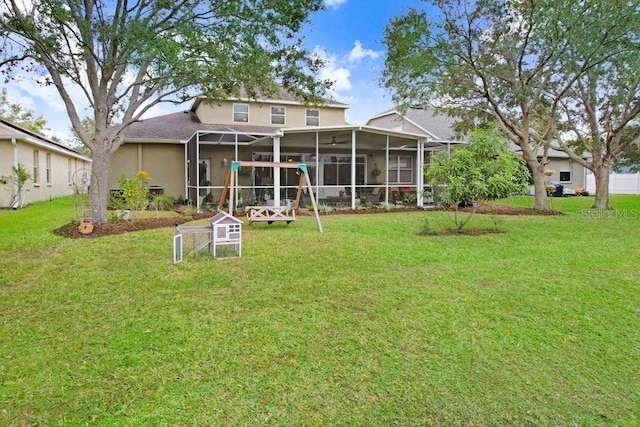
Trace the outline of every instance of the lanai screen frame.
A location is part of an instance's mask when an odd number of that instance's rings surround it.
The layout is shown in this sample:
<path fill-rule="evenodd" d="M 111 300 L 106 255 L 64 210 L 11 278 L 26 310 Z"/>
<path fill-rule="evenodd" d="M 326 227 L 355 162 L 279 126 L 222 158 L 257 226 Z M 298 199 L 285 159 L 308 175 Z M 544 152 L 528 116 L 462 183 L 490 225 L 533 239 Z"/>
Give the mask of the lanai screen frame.
<path fill-rule="evenodd" d="M 289 136 L 295 139 L 294 135 L 315 135 L 315 149 L 316 155 L 320 154 L 321 139 L 326 139 L 327 134 L 340 132 L 350 134 L 350 153 L 345 153 L 353 159 L 357 156 L 358 140 L 358 134 L 379 135 L 384 138 L 384 146 L 379 147 L 385 154 L 386 163 L 385 170 L 389 169 L 389 152 L 398 150 L 416 153 L 415 183 L 417 199 L 416 204 L 422 207 L 424 199 L 424 155 L 427 148 L 443 147 L 439 142 L 431 140 L 425 135 L 411 133 L 363 125 L 340 125 L 336 126 L 305 127 L 297 128 L 284 128 L 273 134 L 260 139 L 249 145 L 252 146 L 270 142 L 274 161 L 281 159 L 282 138 Z M 355 163 L 352 159 L 351 166 L 351 200 L 350 205 L 351 209 L 356 209 L 356 168 Z M 280 189 L 279 174 L 274 177 L 274 188 Z M 389 182 L 387 176 L 382 184 L 387 188 L 395 184 Z M 279 192 L 275 191 L 274 199 L 276 204 L 279 204 Z M 385 203 L 389 202 L 388 190 L 385 195 Z M 316 191 L 320 186 L 316 175 Z M 396 148 L 393 143 L 403 144 Z"/>

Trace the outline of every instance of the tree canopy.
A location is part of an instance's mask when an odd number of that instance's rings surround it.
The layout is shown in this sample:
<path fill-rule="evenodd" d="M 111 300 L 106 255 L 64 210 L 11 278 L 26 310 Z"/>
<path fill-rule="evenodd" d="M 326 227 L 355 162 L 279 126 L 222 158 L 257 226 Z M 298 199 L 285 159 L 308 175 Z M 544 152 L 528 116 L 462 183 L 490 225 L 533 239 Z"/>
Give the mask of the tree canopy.
<path fill-rule="evenodd" d="M 0 118 L 22 128 L 29 130 L 38 134 L 43 135 L 47 129 L 46 127 L 47 123 L 43 116 L 36 116 L 35 112 L 31 109 L 26 108 L 18 103 L 10 102 L 7 93 L 6 88 L 4 88 L 0 93 Z"/>
<path fill-rule="evenodd" d="M 526 166 L 520 158 L 512 151 L 508 149 L 503 136 L 494 128 L 489 129 L 479 129 L 472 132 L 469 143 L 455 149 L 450 153 L 443 151 L 435 155 L 426 173 L 427 180 L 433 189 L 437 189 L 436 194 L 438 201 L 454 208 L 454 221 L 458 229 L 462 229 L 477 209 L 490 199 L 502 198 L 525 193 L 528 186 L 529 174 Z M 463 218 L 459 217 L 458 207 L 463 204 L 471 205 L 471 213 Z"/>
<path fill-rule="evenodd" d="M 303 48 L 300 32 L 310 14 L 322 8 L 322 0 L 251 0 L 229 1 L 205 0 L 143 0 L 132 2 L 125 0 L 106 1 L 36 0 L 29 2 L 2 0 L 0 34 L 3 45 L 0 55 L 0 69 L 8 81 L 27 72 L 40 83 L 55 86 L 61 97 L 78 137 L 92 151 L 94 168 L 91 200 L 92 220 L 106 222 L 107 179 L 111 155 L 123 142 L 126 129 L 152 107 L 163 102 L 178 103 L 198 95 L 218 99 L 238 94 L 242 87 L 250 96 L 259 93 L 270 95 L 282 86 L 303 100 L 315 100 L 330 83 L 316 81 L 315 74 L 322 62 Z M 93 116 L 96 132 L 92 135 L 82 127 L 82 103 L 88 104 Z M 78 89 L 85 99 L 80 102 L 71 94 Z"/>
<path fill-rule="evenodd" d="M 602 44 L 602 49 L 593 53 L 581 43 L 571 44 L 559 63 L 564 67 L 571 67 L 574 63 L 583 61 L 587 54 L 596 56 L 598 60 L 576 78 L 574 83 L 559 101 L 557 131 L 552 147 L 566 152 L 572 160 L 591 170 L 596 177 L 596 196 L 594 208 L 610 209 L 608 186 L 610 170 L 618 158 L 623 157 L 630 147 L 640 144 L 640 137 L 635 130 L 639 124 L 640 106 L 640 58 L 638 54 L 640 47 L 640 2 L 619 2 L 615 8 L 605 2 L 594 2 L 580 23 L 583 27 L 578 34 L 586 45 L 594 42 Z M 594 35 L 588 33 L 598 28 L 605 33 Z"/>
<path fill-rule="evenodd" d="M 550 145 L 564 137 L 563 133 L 573 116 L 565 113 L 579 103 L 574 96 L 590 74 L 606 75 L 608 69 L 636 68 L 637 59 L 630 62 L 630 52 L 637 47 L 639 25 L 637 0 L 616 2 L 616 7 L 598 0 L 556 2 L 552 0 L 526 2 L 506 0 L 434 0 L 429 2 L 438 12 L 410 9 L 405 15 L 393 18 L 386 28 L 384 41 L 388 48 L 383 83 L 394 92 L 393 99 L 400 106 L 434 106 L 468 123 L 469 128 L 477 121 L 491 117 L 497 122 L 505 136 L 518 145 L 532 173 L 536 191 L 535 208 L 548 209 L 544 177 Z M 608 85 L 621 85 L 619 93 L 626 93 L 629 100 L 635 98 L 634 83 L 610 79 Z M 591 82 L 600 98 L 606 98 L 611 92 L 602 79 Z M 624 98 L 619 97 L 608 105 L 619 105 Z M 586 130 L 593 122 L 583 124 Z"/>
<path fill-rule="evenodd" d="M 629 141 L 622 153 L 614 162 L 613 169 L 618 172 L 625 170 L 634 173 L 640 173 L 640 127 L 634 126 L 625 129 L 623 139 Z"/>

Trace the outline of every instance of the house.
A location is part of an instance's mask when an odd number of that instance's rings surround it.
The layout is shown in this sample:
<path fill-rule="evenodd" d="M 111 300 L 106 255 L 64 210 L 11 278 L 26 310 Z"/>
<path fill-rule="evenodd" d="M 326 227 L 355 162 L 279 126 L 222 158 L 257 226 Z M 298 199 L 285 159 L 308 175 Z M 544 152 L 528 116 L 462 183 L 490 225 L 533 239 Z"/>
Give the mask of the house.
<path fill-rule="evenodd" d="M 152 178 L 151 184 L 163 188 L 167 194 L 184 199 L 201 210 L 218 203 L 232 161 L 253 161 L 306 163 L 318 202 L 354 208 L 367 195 L 378 194 L 376 201 L 398 202 L 400 192 L 416 194 L 411 202 L 421 205 L 424 186 L 423 162 L 431 151 L 444 149 L 445 145 L 428 135 L 378 127 L 348 124 L 345 119 L 347 105 L 324 98 L 320 105 L 305 105 L 283 91 L 277 97 L 253 99 L 243 96 L 209 103 L 202 99 L 195 99 L 189 110 L 144 120 L 132 125 L 127 133 L 124 144 L 113 156 L 109 185 L 116 189 L 119 174 L 133 175 L 140 170 L 146 170 Z M 240 205 L 270 204 L 279 206 L 294 198 L 299 180 L 296 168 L 256 167 L 238 173 L 238 193 L 232 198 Z"/>
<path fill-rule="evenodd" d="M 454 128 L 455 120 L 447 116 L 435 114 L 433 110 L 417 108 L 408 108 L 403 114 L 397 109 L 391 109 L 373 116 L 368 121 L 366 125 L 423 135 L 431 141 L 439 143 L 443 149 L 450 151 L 452 147 L 467 143 L 467 138 L 456 135 Z M 424 162 L 428 167 L 431 158 L 427 157 Z"/>
<path fill-rule="evenodd" d="M 445 115 L 436 115 L 432 109 L 408 108 L 403 114 L 396 109 L 392 109 L 372 117 L 367 124 L 373 126 L 421 134 L 427 137 L 431 140 L 438 141 L 449 148 L 457 144 L 466 143 L 466 138 L 456 136 L 454 129 L 455 120 Z M 586 168 L 570 159 L 566 153 L 551 149 L 548 153 L 548 161 L 546 168 L 553 172 L 547 179 L 551 182 L 556 182 L 573 190 L 586 187 Z M 519 153 L 521 149 L 516 145 L 511 143 L 510 148 Z M 425 162 L 428 167 L 429 161 L 428 157 Z M 540 151 L 540 160 L 543 155 Z"/>
<path fill-rule="evenodd" d="M 10 181 L 0 185 L 0 208 L 20 207 L 30 203 L 75 194 L 74 180 L 82 170 L 90 175 L 91 159 L 49 139 L 0 119 L 0 176 L 7 177 L 12 175 L 12 167 L 23 166 L 31 176 L 23 188 L 23 193 L 20 198 L 12 203 L 11 193 L 15 191 Z"/>

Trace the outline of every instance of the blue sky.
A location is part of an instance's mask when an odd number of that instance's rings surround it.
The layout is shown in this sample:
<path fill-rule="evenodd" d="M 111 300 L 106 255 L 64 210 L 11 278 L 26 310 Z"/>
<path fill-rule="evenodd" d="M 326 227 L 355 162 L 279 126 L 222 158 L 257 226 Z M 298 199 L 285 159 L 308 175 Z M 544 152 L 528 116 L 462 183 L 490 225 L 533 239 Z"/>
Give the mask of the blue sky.
<path fill-rule="evenodd" d="M 307 32 L 307 47 L 324 53 L 328 62 L 322 77 L 336 79 L 332 96 L 337 100 L 350 105 L 346 119 L 353 124 L 364 124 L 368 118 L 393 106 L 389 94 L 381 87 L 380 78 L 384 63 L 385 50 L 382 42 L 384 27 L 392 16 L 397 16 L 406 11 L 409 6 L 417 6 L 420 2 L 416 0 L 395 1 L 391 0 L 325 0 L 326 10 L 312 16 L 311 24 Z"/>
<path fill-rule="evenodd" d="M 321 54 L 327 63 L 320 77 L 336 80 L 331 97 L 350 106 L 346 113 L 348 122 L 355 124 L 364 124 L 367 118 L 393 107 L 389 94 L 379 85 L 384 62 L 385 51 L 382 42 L 384 27 L 392 16 L 397 16 L 412 6 L 420 5 L 420 0 L 325 0 L 326 9 L 312 16 L 310 24 L 305 27 L 306 47 Z M 20 82 L 10 84 L 6 87 L 11 100 L 33 110 L 46 118 L 51 134 L 64 140 L 68 139 L 70 123 L 61 100 L 54 87 L 43 87 L 25 78 Z M 158 115 L 189 108 L 185 105 L 178 107 L 162 106 L 151 111 L 149 115 Z M 71 92 L 75 99 L 81 100 L 79 89 Z"/>

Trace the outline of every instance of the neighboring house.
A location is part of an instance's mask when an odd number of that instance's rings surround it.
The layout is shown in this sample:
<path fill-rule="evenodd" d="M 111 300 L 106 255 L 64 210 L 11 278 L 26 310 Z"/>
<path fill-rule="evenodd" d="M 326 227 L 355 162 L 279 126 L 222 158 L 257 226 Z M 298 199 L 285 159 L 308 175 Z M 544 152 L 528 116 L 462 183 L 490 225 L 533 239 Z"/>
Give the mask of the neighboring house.
<path fill-rule="evenodd" d="M 459 137 L 455 134 L 454 128 L 455 120 L 445 115 L 436 115 L 431 109 L 409 108 L 403 114 L 397 109 L 392 109 L 376 115 L 368 120 L 367 125 L 399 131 L 423 135 L 433 142 L 439 144 L 441 149 L 445 149 L 450 150 L 452 146 L 463 144 L 467 143 L 467 138 Z M 427 165 L 431 162 L 428 157 L 424 160 Z"/>
<path fill-rule="evenodd" d="M 366 195 L 379 194 L 377 201 L 398 201 L 400 192 L 416 193 L 415 203 L 421 205 L 424 186 L 423 170 L 425 155 L 444 146 L 421 134 L 376 127 L 347 124 L 345 118 L 347 105 L 326 99 L 318 106 L 305 105 L 283 92 L 272 99 L 233 98 L 210 103 L 197 98 L 188 111 L 142 120 L 129 128 L 123 145 L 112 157 L 109 185 L 116 189 L 119 175 L 133 176 L 138 170 L 146 170 L 151 177 L 151 184 L 163 188 L 166 194 L 183 198 L 199 208 L 217 204 L 232 160 L 306 163 L 312 184 L 320 202 L 353 207 Z M 240 170 L 238 180 L 240 187 L 235 199 L 241 204 L 282 204 L 295 197 L 299 180 L 294 169 L 259 167 L 246 171 Z M 371 174 L 375 170 L 382 174 Z"/>
<path fill-rule="evenodd" d="M 559 184 L 565 187 L 565 193 L 573 194 L 576 189 L 586 189 L 587 185 L 587 169 L 583 166 L 573 160 L 564 152 L 551 149 L 548 149 L 547 162 L 545 169 L 554 172 L 546 177 L 547 181 L 552 184 Z M 510 147 L 516 152 L 520 154 L 521 150 L 516 144 L 510 144 Z M 541 148 L 538 152 L 538 161 L 542 160 L 542 152 Z M 534 194 L 533 185 L 529 194 Z"/>
<path fill-rule="evenodd" d="M 0 176 L 12 176 L 12 166 L 22 164 L 32 177 L 24 187 L 25 192 L 17 206 L 10 206 L 10 192 L 9 183 L 0 185 L 0 208 L 19 207 L 37 201 L 49 200 L 56 197 L 74 194 L 74 188 L 73 181 L 77 171 L 91 171 L 91 159 L 59 144 L 30 131 L 26 130 L 0 119 Z"/>
<path fill-rule="evenodd" d="M 368 120 L 367 125 L 390 129 L 400 131 L 423 134 L 432 140 L 437 141 L 444 145 L 454 145 L 466 142 L 466 138 L 461 138 L 457 137 L 454 131 L 455 120 L 447 116 L 434 114 L 433 110 L 416 108 L 409 108 L 402 114 L 398 109 L 392 109 L 381 113 L 374 116 Z"/>
<path fill-rule="evenodd" d="M 424 135 L 433 141 L 437 141 L 449 148 L 454 145 L 467 142 L 465 138 L 457 138 L 454 131 L 455 120 L 447 116 L 434 114 L 433 110 L 427 109 L 409 108 L 402 115 L 398 110 L 394 109 L 381 113 L 373 117 L 368 121 L 368 125 L 386 128 L 395 130 L 415 133 Z M 551 182 L 557 182 L 570 189 L 586 188 L 586 168 L 570 159 L 566 153 L 550 149 L 548 155 L 548 161 L 546 168 L 554 172 L 548 179 Z M 510 144 L 510 148 L 519 153 L 520 149 L 516 144 Z M 424 163 L 429 164 L 428 157 Z"/>

